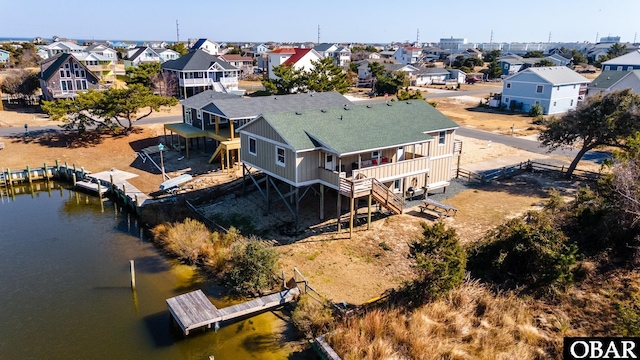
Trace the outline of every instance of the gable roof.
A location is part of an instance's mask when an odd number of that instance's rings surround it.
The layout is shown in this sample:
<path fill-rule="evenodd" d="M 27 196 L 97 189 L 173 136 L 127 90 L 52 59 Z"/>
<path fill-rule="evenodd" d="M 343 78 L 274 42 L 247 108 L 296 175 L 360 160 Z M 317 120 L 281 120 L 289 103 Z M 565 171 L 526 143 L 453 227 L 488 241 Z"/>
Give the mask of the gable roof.
<path fill-rule="evenodd" d="M 216 63 L 226 70 L 237 70 L 237 68 L 230 64 L 200 49 L 195 51 L 174 60 L 170 60 L 162 64 L 162 68 L 181 71 L 187 71 L 200 70 L 202 71 L 207 70 L 215 63 Z"/>
<path fill-rule="evenodd" d="M 553 85 L 580 84 L 589 82 L 591 81 L 576 72 L 565 66 L 553 66 L 551 67 L 536 67 L 528 68 L 516 74 L 509 77 L 505 80 L 513 78 L 528 73 L 532 73 L 549 83 Z"/>
<path fill-rule="evenodd" d="M 385 70 L 393 72 L 398 71 L 400 71 L 415 72 L 419 69 L 411 65 L 407 65 L 398 63 L 394 64 L 386 63 L 382 63 L 383 67 L 384 66 Z"/>
<path fill-rule="evenodd" d="M 300 151 L 318 148 L 319 144 L 342 156 L 364 151 L 422 142 L 434 139 L 426 132 L 432 132 L 460 127 L 455 123 L 423 100 L 402 102 L 348 107 L 336 107 L 328 109 L 299 112 L 273 113 L 264 113 L 261 117 L 274 128 L 295 151 Z"/>
<path fill-rule="evenodd" d="M 192 47 L 192 49 L 198 49 L 207 41 L 209 41 L 215 44 L 218 44 L 205 38 L 201 38 L 196 41 Z"/>
<path fill-rule="evenodd" d="M 334 46 L 334 44 L 328 43 L 322 43 L 312 48 L 318 52 L 322 52 L 326 51 L 332 47 Z"/>
<path fill-rule="evenodd" d="M 253 61 L 253 57 L 243 56 L 239 54 L 225 54 L 215 56 L 224 61 Z"/>
<path fill-rule="evenodd" d="M 145 46 L 139 46 L 129 50 L 136 50 L 131 57 L 130 55 L 128 60 L 134 60 L 143 54 L 147 49 L 151 51 L 159 57 L 159 56 L 152 48 Z"/>
<path fill-rule="evenodd" d="M 293 54 L 296 52 L 296 48 L 279 48 L 271 51 L 268 53 L 279 54 Z"/>
<path fill-rule="evenodd" d="M 186 108 L 201 109 L 209 104 L 214 100 L 234 98 L 241 98 L 237 95 L 234 95 L 226 93 L 214 91 L 215 90 L 207 90 L 180 101 L 181 104 Z"/>
<path fill-rule="evenodd" d="M 75 58 L 72 54 L 65 53 L 61 53 L 53 57 L 42 62 L 41 64 L 48 62 L 53 62 L 48 68 L 41 72 L 40 78 L 43 80 L 48 81 L 59 69 L 63 64 L 71 58 L 73 58 L 76 62 L 82 66 L 86 73 L 87 77 L 90 77 L 97 81 L 98 79 L 96 75 L 92 72 L 83 64 Z"/>
<path fill-rule="evenodd" d="M 447 69 L 437 68 L 424 68 L 419 70 L 417 74 L 420 75 L 443 75 L 450 74 L 450 73 Z"/>
<path fill-rule="evenodd" d="M 306 49 L 296 48 L 294 54 L 285 61 L 282 65 L 291 65 L 296 63 L 303 57 L 308 53 L 312 51 L 314 49 Z"/>
<path fill-rule="evenodd" d="M 589 88 L 595 88 L 608 89 L 613 86 L 620 81 L 628 76 L 633 76 L 637 77 L 640 76 L 640 71 L 637 70 L 633 71 L 620 71 L 610 70 L 608 71 L 604 71 L 595 79 L 589 84 Z"/>
<path fill-rule="evenodd" d="M 252 118 L 264 113 L 271 113 L 297 111 L 302 111 L 312 109 L 318 109 L 349 105 L 353 104 L 338 92 L 325 92 L 323 93 L 311 93 L 245 98 L 214 99 L 211 103 L 203 108 L 204 111 L 222 116 L 229 119 Z"/>
<path fill-rule="evenodd" d="M 640 50 L 636 50 L 628 53 L 606 61 L 602 63 L 603 66 L 622 65 L 640 65 Z"/>

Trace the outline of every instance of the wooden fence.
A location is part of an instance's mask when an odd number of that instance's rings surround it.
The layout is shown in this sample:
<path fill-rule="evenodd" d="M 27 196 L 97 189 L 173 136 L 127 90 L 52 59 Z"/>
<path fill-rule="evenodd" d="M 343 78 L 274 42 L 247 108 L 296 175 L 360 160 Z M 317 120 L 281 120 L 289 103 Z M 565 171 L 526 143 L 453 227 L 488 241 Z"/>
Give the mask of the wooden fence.
<path fill-rule="evenodd" d="M 565 176 L 568 167 L 564 165 L 560 166 L 542 163 L 529 160 L 527 161 L 480 173 L 471 171 L 463 168 L 459 168 L 455 170 L 455 177 L 459 179 L 465 179 L 469 182 L 478 182 L 482 184 L 495 180 L 499 180 L 512 177 L 518 174 L 526 172 L 535 173 L 544 173 L 557 176 Z M 600 173 L 577 169 L 575 169 L 572 175 L 572 179 L 591 181 L 596 181 L 601 175 Z"/>

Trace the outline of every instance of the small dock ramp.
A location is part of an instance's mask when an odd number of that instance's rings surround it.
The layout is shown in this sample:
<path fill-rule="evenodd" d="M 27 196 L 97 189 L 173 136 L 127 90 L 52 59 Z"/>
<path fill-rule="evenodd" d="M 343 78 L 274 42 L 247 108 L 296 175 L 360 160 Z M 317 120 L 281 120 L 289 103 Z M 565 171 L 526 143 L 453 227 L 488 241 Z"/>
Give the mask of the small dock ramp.
<path fill-rule="evenodd" d="M 225 308 L 218 309 L 212 304 L 201 290 L 198 290 L 171 298 L 166 300 L 170 312 L 177 323 L 182 329 L 185 336 L 189 334 L 190 330 L 203 327 L 211 328 L 212 324 L 234 319 L 240 317 L 261 312 L 283 305 L 292 301 L 300 294 L 300 289 L 296 287 L 289 289 Z"/>

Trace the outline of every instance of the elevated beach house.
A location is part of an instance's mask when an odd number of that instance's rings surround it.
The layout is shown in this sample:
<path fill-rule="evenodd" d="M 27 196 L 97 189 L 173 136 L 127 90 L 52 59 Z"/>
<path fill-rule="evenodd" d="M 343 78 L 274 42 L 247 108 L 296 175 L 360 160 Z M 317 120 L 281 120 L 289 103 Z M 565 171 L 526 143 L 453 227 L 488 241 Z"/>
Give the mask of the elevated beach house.
<path fill-rule="evenodd" d="M 245 174 L 254 174 L 257 169 L 267 175 L 266 187 L 278 187 L 277 183 L 289 185 L 292 190 L 280 198 L 295 198 L 296 204 L 310 186 L 320 195 L 320 209 L 324 208 L 324 193 L 326 188 L 339 192 L 338 203 L 343 196 L 351 200 L 352 210 L 355 198 L 368 196 L 393 213 L 403 212 L 404 196 L 412 196 L 418 192 L 447 187 L 450 183 L 452 171 L 458 164 L 455 160 L 462 144 L 453 139 L 458 125 L 423 100 L 413 100 L 370 105 L 344 106 L 312 110 L 279 113 L 265 112 L 239 129 L 241 145 L 241 158 Z M 292 212 L 297 222 L 298 216 L 297 211 Z M 321 209 L 320 218 L 325 217 Z"/>

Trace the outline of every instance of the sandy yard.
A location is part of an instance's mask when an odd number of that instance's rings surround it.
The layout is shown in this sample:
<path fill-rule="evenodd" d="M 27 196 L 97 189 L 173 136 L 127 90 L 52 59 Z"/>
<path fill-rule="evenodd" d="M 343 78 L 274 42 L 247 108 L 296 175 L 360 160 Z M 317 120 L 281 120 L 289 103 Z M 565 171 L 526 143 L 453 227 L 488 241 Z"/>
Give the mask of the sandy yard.
<path fill-rule="evenodd" d="M 188 185 L 195 190 L 204 190 L 199 194 L 200 210 L 217 222 L 239 224 L 244 231 L 257 233 L 286 245 L 276 247 L 282 254 L 280 266 L 290 277 L 295 266 L 307 276 L 312 286 L 322 294 L 336 301 L 361 303 L 399 285 L 411 276 L 407 243 L 421 235 L 420 223 L 434 221 L 431 217 L 420 213 L 417 208 L 409 209 L 403 215 L 374 217 L 371 230 L 366 230 L 366 221 L 359 221 L 350 240 L 348 230 L 336 233 L 336 201 L 329 191 L 325 203 L 325 220 L 319 220 L 319 196 L 311 191 L 303 199 L 300 214 L 304 232 L 293 234 L 293 218 L 280 200 L 273 200 L 271 208 L 267 210 L 265 201 L 250 183 L 246 196 L 237 191 L 227 195 L 224 199 L 207 195 L 206 189 L 238 178 L 242 172 L 227 173 L 219 170 L 219 165 L 207 163 L 209 155 L 194 149 L 189 160 L 176 151 L 165 152 L 165 168 L 172 177 L 187 172 L 197 177 Z M 154 124 L 141 126 L 129 136 L 107 136 L 78 139 L 73 136 L 34 134 L 30 137 L 0 138 L 5 144 L 5 149 L 0 151 L 0 167 L 13 169 L 40 166 L 45 163 L 53 165 L 56 159 L 95 172 L 116 168 L 138 174 L 130 182 L 144 192 L 155 192 L 162 181 L 160 171 L 148 161 L 143 162 L 136 153 L 149 146 L 156 146 L 162 140 L 163 126 Z M 456 228 L 463 242 L 476 241 L 490 228 L 508 218 L 541 206 L 551 182 L 533 178 L 518 178 L 477 188 L 463 189 L 445 201 L 459 209 L 458 216 L 444 220 L 447 224 Z M 486 142 L 473 139 L 457 137 L 464 142 L 461 163 L 463 167 L 472 167 L 476 170 L 495 168 L 531 159 L 543 159 L 549 156 L 530 153 L 495 143 L 488 147 Z M 517 115 L 503 115 L 499 117 L 486 113 L 466 110 L 470 102 L 438 101 L 438 109 L 460 123 L 492 131 L 503 131 L 515 123 L 518 129 L 527 127 L 528 118 Z M 32 126 L 52 123 L 40 113 L 9 110 L 0 112 L 0 126 L 12 126 L 21 128 L 25 122 Z M 177 106 L 169 114 L 175 115 L 181 112 Z M 366 211 L 366 205 L 361 203 L 361 213 Z M 349 223 L 345 214 L 343 225 Z M 343 201 L 345 213 L 348 205 Z M 155 116 L 167 116 L 166 112 Z M 160 162 L 156 154 L 153 159 Z"/>

